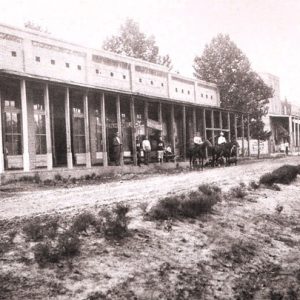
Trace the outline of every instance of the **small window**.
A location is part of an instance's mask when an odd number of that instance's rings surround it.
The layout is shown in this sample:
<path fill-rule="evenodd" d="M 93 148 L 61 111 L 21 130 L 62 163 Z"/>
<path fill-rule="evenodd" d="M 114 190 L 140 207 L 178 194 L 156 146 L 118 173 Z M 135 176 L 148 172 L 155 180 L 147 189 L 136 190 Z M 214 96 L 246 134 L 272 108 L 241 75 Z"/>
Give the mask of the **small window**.
<path fill-rule="evenodd" d="M 175 88 L 175 91 L 178 92 L 178 90 L 179 89 Z"/>
<path fill-rule="evenodd" d="M 208 95 L 206 93 L 206 98 L 208 98 Z"/>
<path fill-rule="evenodd" d="M 184 93 L 184 89 L 182 89 L 182 93 Z"/>
<path fill-rule="evenodd" d="M 201 97 L 203 98 L 203 93 L 201 93 Z"/>
<path fill-rule="evenodd" d="M 80 70 L 81 70 L 81 65 L 77 65 L 77 69 Z"/>
<path fill-rule="evenodd" d="M 99 74 L 99 69 L 97 69 L 95 70 L 96 74 Z"/>
<path fill-rule="evenodd" d="M 114 75 L 113 71 L 112 73 L 111 71 L 110 76 L 113 77 Z"/>
<path fill-rule="evenodd" d="M 16 57 L 17 55 L 16 51 L 12 51 L 11 54 L 13 57 Z"/>
<path fill-rule="evenodd" d="M 142 78 L 139 78 L 139 82 L 141 83 L 142 82 Z"/>
<path fill-rule="evenodd" d="M 52 65 L 55 65 L 55 60 L 52 59 L 51 62 Z"/>
<path fill-rule="evenodd" d="M 213 99 L 213 96 L 211 94 L 211 99 Z"/>
<path fill-rule="evenodd" d="M 162 88 L 164 85 L 164 83 L 161 83 Z"/>
<path fill-rule="evenodd" d="M 40 57 L 38 56 L 36 56 L 35 59 L 36 62 L 40 62 Z"/>
<path fill-rule="evenodd" d="M 126 79 L 126 75 L 123 75 L 123 79 Z"/>
<path fill-rule="evenodd" d="M 190 91 L 189 90 L 187 91 L 188 95 L 190 95 Z"/>
<path fill-rule="evenodd" d="M 153 85 L 153 81 L 149 82 L 152 84 L 150 85 Z"/>
<path fill-rule="evenodd" d="M 69 63 L 65 63 L 66 67 L 69 68 L 70 66 L 70 64 Z"/>

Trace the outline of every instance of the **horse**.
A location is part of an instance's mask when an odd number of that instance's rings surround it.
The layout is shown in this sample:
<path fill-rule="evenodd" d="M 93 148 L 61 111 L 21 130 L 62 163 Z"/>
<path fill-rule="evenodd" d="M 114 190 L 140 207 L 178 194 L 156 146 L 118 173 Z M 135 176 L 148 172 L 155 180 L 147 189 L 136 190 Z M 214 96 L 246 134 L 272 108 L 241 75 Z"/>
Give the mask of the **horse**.
<path fill-rule="evenodd" d="M 204 162 L 204 158 L 206 158 L 206 149 L 211 148 L 213 147 L 210 141 L 208 140 L 204 140 L 202 144 L 194 144 L 194 145 L 189 147 L 187 152 L 189 159 L 190 164 L 190 168 L 195 165 L 196 160 L 199 159 L 199 162 L 201 162 L 201 167 L 203 170 Z"/>
<path fill-rule="evenodd" d="M 224 157 L 225 159 L 225 164 L 228 165 L 230 164 L 231 160 L 232 157 L 236 158 L 237 153 L 237 149 L 239 146 L 239 145 L 236 141 L 233 141 L 218 145 L 217 145 L 212 148 L 212 155 L 213 161 L 212 163 L 214 167 L 218 162 L 220 158 Z M 237 161 L 235 158 L 234 161 L 235 165 L 237 165 Z"/>

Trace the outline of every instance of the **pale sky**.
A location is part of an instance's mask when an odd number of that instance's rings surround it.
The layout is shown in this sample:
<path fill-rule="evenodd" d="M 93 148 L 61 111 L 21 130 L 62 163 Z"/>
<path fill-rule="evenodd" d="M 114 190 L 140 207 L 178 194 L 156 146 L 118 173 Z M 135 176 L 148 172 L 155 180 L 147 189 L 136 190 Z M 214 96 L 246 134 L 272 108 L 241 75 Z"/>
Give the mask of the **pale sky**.
<path fill-rule="evenodd" d="M 161 54 L 170 54 L 175 71 L 179 71 L 182 75 L 193 77 L 193 60 L 196 55 L 201 55 L 205 45 L 219 33 L 226 33 L 248 57 L 255 71 L 271 73 L 280 77 L 281 97 L 300 105 L 300 32 L 300 0 L 49 0 L 0 0 L 0 23 L 22 27 L 26 21 L 31 21 L 49 30 L 53 36 L 95 48 L 101 48 L 102 42 L 106 37 L 117 33 L 120 26 L 128 18 L 132 18 L 140 24 L 140 30 L 148 35 L 155 35 Z"/>

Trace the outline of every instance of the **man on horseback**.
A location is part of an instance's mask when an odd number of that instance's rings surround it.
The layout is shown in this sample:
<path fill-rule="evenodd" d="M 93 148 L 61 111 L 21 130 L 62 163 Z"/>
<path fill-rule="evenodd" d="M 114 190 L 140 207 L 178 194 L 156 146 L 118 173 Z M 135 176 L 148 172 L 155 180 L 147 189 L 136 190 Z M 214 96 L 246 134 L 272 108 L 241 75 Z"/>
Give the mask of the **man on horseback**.
<path fill-rule="evenodd" d="M 226 142 L 226 138 L 224 137 L 224 133 L 222 132 L 220 132 L 220 136 L 218 138 L 217 144 L 219 145 L 227 143 Z"/>

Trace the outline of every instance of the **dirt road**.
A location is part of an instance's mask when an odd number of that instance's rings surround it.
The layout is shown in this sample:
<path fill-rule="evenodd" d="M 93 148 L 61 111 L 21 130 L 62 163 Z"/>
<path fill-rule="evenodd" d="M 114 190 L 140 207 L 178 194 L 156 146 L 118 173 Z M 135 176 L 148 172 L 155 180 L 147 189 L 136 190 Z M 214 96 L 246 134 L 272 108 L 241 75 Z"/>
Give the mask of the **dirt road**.
<path fill-rule="evenodd" d="M 119 181 L 101 184 L 80 186 L 47 190 L 37 190 L 33 192 L 29 191 L 17 193 L 10 197 L 5 197 L 0 200 L 0 219 L 6 219 L 37 214 L 60 212 L 85 208 L 113 203 L 119 201 L 127 201 L 131 203 L 135 203 L 156 201 L 160 197 L 164 196 L 169 193 L 178 192 L 183 192 L 191 189 L 202 183 L 215 183 L 220 186 L 225 190 L 241 182 L 247 183 L 253 180 L 258 180 L 261 175 L 278 167 L 286 163 L 295 164 L 300 164 L 300 157 L 295 156 L 286 158 L 263 160 L 231 167 L 210 169 L 204 171 L 184 172 L 179 174 L 167 175 L 157 175 L 135 180 L 127 180 L 121 177 Z"/>

